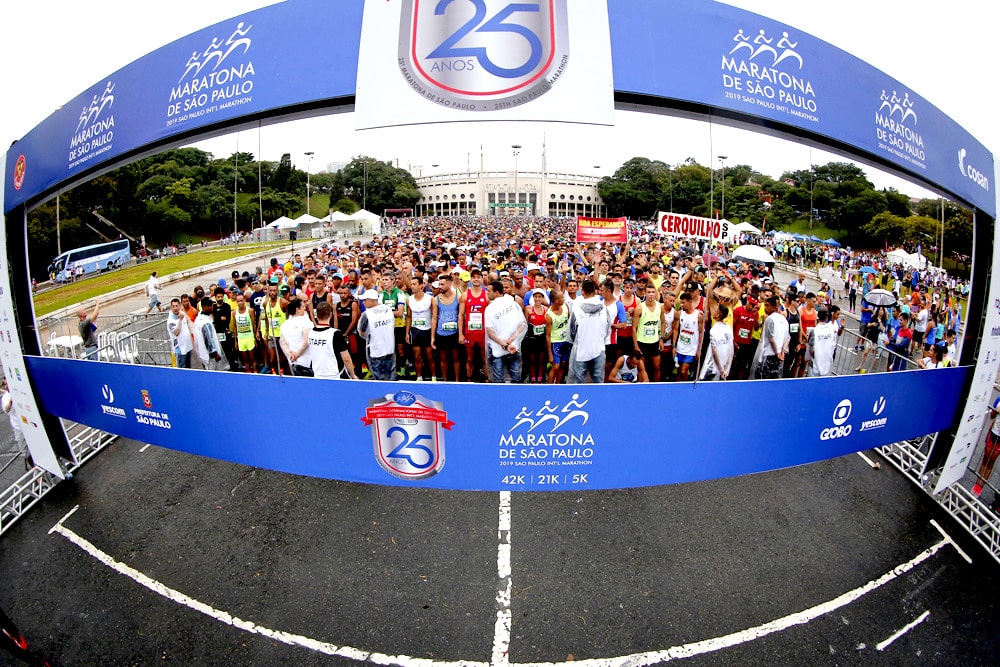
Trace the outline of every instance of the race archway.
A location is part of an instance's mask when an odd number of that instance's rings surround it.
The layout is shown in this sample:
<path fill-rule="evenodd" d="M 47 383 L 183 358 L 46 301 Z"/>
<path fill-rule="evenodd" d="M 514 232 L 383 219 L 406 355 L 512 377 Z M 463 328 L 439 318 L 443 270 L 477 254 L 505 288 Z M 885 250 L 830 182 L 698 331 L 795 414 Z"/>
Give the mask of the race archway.
<path fill-rule="evenodd" d="M 180 399 L 193 392 L 316 394 L 316 380 L 213 374 L 40 357 L 28 291 L 25 231 L 26 210 L 58 190 L 154 151 L 233 128 L 320 113 L 377 107 L 384 88 L 407 88 L 422 122 L 551 117 L 554 98 L 586 94 L 599 114 L 574 121 L 607 122 L 601 105 L 705 117 L 822 146 L 906 176 L 962 201 L 975 211 L 976 255 L 994 256 L 995 179 L 992 154 L 958 125 L 909 88 L 844 52 L 782 23 L 725 5 L 687 0 L 669 3 L 548 0 L 532 6 L 470 1 L 460 21 L 437 21 L 434 5 L 418 0 L 384 3 L 291 0 L 225 21 L 173 42 L 103 79 L 47 119 L 7 151 L 3 183 L 7 269 L 2 287 L 13 298 L 2 306 L 10 324 L 1 348 L 23 415 L 32 415 L 24 431 L 37 461 L 58 475 L 56 456 L 69 453 L 57 416 L 144 441 L 212 457 L 302 474 L 376 483 L 470 489 L 615 488 L 696 480 L 796 465 L 955 427 L 963 396 L 968 397 L 954 440 L 956 460 L 972 445 L 983 413 L 1000 359 L 1000 314 L 989 262 L 975 263 L 969 312 L 963 349 L 962 368 L 897 375 L 693 386 L 602 387 L 598 386 L 522 387 L 325 383 L 323 389 L 347 417 L 340 442 L 237 441 L 224 435 L 202 443 L 208 417 L 184 411 Z M 676 441 L 624 442 L 618 435 L 615 407 L 624 390 L 629 400 L 676 407 L 639 418 L 642 432 L 664 433 L 676 414 L 698 405 L 732 404 L 730 418 L 746 424 L 756 415 L 755 401 L 804 407 L 781 421 L 760 420 L 743 443 L 768 442 L 768 447 L 723 442 L 711 455 Z M 303 67 L 315 57 L 309 43 L 296 37 L 297 27 L 316 20 L 341 26 L 340 38 L 325 45 L 328 68 Z M 385 48 L 386 26 L 400 48 Z M 483 42 L 471 50 L 462 40 L 471 36 Z M 882 427 L 863 428 L 876 412 Z M 666 53 L 685 53 L 681 68 Z M 388 124 L 392 117 L 366 120 L 367 124 Z"/>

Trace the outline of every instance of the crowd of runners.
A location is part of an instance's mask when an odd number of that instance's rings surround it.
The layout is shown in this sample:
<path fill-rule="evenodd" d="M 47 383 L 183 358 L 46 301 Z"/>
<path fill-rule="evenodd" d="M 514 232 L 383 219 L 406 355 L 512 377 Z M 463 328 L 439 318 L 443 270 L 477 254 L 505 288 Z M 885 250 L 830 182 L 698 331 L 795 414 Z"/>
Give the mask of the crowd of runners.
<path fill-rule="evenodd" d="M 909 271 L 845 249 L 815 250 L 813 261 L 835 269 L 844 282 L 842 295 L 803 272 L 789 285 L 778 285 L 767 266 L 734 259 L 729 248 L 689 239 L 659 237 L 634 226 L 627 243 L 576 243 L 574 219 L 530 217 L 463 217 L 399 220 L 386 235 L 347 245 L 323 244 L 283 259 L 273 258 L 259 275 L 235 272 L 207 288 L 170 300 L 167 331 L 176 366 L 224 370 L 322 377 L 530 383 L 647 382 L 827 376 L 847 324 L 834 298 L 848 298 L 847 310 L 856 311 L 860 293 L 860 328 L 849 346 L 863 363 L 876 350 L 889 349 L 886 370 L 902 369 L 907 358 L 928 369 L 953 363 L 955 332 L 960 327 L 962 286 L 942 272 Z M 893 308 L 873 308 L 862 298 L 884 280 L 897 289 L 898 302 Z M 156 274 L 146 283 L 150 310 L 161 307 Z M 783 255 L 785 249 L 766 236 L 749 239 Z"/>

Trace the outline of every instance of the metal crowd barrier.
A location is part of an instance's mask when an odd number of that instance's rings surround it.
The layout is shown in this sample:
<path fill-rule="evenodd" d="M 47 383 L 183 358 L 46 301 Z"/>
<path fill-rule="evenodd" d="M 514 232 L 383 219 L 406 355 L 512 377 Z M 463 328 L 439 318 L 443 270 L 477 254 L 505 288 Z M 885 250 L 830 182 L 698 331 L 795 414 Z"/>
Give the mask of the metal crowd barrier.
<path fill-rule="evenodd" d="M 167 315 L 162 312 L 148 315 L 134 314 L 102 316 L 97 321 L 98 360 L 122 363 L 167 366 L 171 364 L 170 349 L 165 326 Z M 78 331 L 78 318 L 67 316 L 49 325 L 48 338 L 43 346 L 43 355 L 73 358 L 83 358 L 83 350 Z"/>
<path fill-rule="evenodd" d="M 845 329 L 840 335 L 835 353 L 831 375 L 843 375 L 866 374 L 890 372 L 890 368 L 894 366 L 896 370 L 915 370 L 919 369 L 917 362 L 911 357 L 900 355 L 879 344 L 874 344 L 856 333 Z"/>

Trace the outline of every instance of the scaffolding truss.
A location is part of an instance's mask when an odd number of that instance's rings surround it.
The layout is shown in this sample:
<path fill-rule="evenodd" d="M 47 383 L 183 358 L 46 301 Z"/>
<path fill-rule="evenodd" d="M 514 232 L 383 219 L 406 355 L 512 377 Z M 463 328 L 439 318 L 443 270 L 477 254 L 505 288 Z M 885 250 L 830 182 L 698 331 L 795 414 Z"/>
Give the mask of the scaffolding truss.
<path fill-rule="evenodd" d="M 911 441 L 904 441 L 881 447 L 877 450 L 884 458 L 924 491 L 931 498 L 936 502 L 990 554 L 1000 564 L 1000 515 L 994 512 L 961 484 L 952 484 L 940 494 L 934 494 L 933 490 L 939 473 L 935 472 L 923 475 L 931 443 L 936 434 Z"/>

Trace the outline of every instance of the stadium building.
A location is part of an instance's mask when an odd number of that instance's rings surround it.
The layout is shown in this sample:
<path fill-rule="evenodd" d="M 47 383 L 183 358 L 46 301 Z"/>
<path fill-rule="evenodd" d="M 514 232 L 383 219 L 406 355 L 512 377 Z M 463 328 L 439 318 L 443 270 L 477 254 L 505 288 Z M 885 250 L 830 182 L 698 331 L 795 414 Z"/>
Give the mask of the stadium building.
<path fill-rule="evenodd" d="M 561 217 L 570 216 L 601 217 L 605 216 L 605 207 L 599 196 L 597 187 L 600 177 L 550 172 L 498 172 L 479 171 L 417 177 L 415 181 L 422 195 L 416 204 L 414 214 L 420 216 L 460 216 L 464 215 L 495 216 L 527 215 Z"/>

